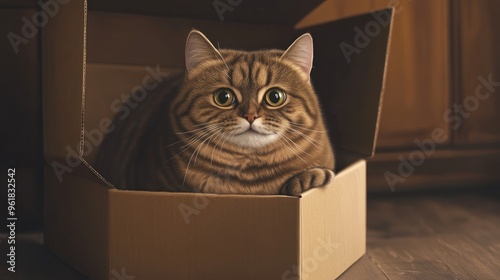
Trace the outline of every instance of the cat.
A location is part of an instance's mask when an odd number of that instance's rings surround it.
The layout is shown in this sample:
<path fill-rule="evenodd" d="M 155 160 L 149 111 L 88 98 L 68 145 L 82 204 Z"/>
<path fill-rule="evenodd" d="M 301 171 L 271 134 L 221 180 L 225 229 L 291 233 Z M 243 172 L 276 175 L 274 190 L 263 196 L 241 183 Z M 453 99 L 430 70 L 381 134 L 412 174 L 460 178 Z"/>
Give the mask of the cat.
<path fill-rule="evenodd" d="M 96 159 L 96 169 L 117 188 L 156 191 L 196 192 L 226 194 L 281 194 L 297 196 L 308 189 L 325 186 L 333 179 L 335 163 L 334 154 L 316 94 L 311 84 L 310 75 L 313 59 L 313 43 L 311 35 L 307 33 L 296 39 L 287 50 L 261 50 L 248 52 L 236 50 L 216 49 L 203 33 L 192 29 L 187 38 L 185 52 L 185 73 L 172 77 L 158 88 L 149 93 L 147 98 L 124 120 L 113 119 L 116 129 L 105 137 Z"/>

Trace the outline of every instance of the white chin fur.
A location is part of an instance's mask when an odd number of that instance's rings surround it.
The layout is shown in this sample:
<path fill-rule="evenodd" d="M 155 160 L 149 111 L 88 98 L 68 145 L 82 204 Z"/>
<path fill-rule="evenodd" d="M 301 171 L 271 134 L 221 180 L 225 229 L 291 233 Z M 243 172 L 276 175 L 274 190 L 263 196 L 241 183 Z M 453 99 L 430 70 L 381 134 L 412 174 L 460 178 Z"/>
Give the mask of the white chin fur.
<path fill-rule="evenodd" d="M 278 139 L 279 134 L 268 131 L 264 128 L 260 120 L 256 119 L 252 125 L 252 129 L 249 129 L 250 126 L 248 122 L 245 121 L 240 124 L 239 128 L 234 131 L 232 136 L 228 138 L 228 142 L 229 141 L 236 145 L 248 148 L 259 148 L 270 144 Z"/>
<path fill-rule="evenodd" d="M 245 132 L 237 135 L 231 136 L 228 140 L 239 146 L 250 148 L 259 148 L 267 145 L 277 140 L 278 136 L 277 134 L 261 134 L 251 130 Z"/>

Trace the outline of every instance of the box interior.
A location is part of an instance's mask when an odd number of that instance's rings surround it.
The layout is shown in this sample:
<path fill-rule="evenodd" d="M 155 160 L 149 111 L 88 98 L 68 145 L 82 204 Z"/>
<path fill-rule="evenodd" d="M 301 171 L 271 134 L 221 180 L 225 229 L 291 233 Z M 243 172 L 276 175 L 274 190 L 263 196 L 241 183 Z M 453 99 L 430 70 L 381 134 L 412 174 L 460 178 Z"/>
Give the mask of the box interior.
<path fill-rule="evenodd" d="M 192 28 L 196 28 L 204 32 L 214 45 L 223 48 L 248 50 L 265 49 L 286 49 L 296 37 L 306 32 L 310 32 L 314 38 L 315 56 L 312 81 L 321 102 L 326 121 L 336 153 L 337 163 L 337 173 L 350 164 L 360 159 L 372 156 L 375 145 L 382 88 L 389 26 L 382 26 L 378 35 L 372 38 L 367 46 L 359 53 L 351 56 L 352 61 L 348 62 L 339 45 L 343 42 L 355 47 L 356 27 L 363 29 L 370 22 L 375 21 L 371 14 L 354 17 L 297 30 L 294 25 L 301 18 L 292 13 L 289 17 L 284 15 L 285 11 L 278 10 L 274 16 L 284 19 L 275 23 L 268 19 L 267 23 L 262 23 L 260 16 L 248 16 L 237 22 L 228 19 L 223 22 L 211 20 L 174 17 L 169 15 L 181 16 L 184 10 L 174 11 L 167 16 L 109 12 L 101 6 L 101 10 L 92 10 L 88 11 L 85 92 L 85 117 L 83 121 L 84 134 L 99 128 L 100 121 L 104 118 L 112 119 L 114 114 L 112 106 L 122 102 L 121 95 L 129 95 L 134 88 L 141 85 L 144 77 L 148 74 L 146 67 L 154 68 L 160 67 L 162 72 L 173 74 L 184 71 L 184 49 L 186 36 Z M 91 164 L 97 148 L 83 157 Z M 163 7 L 161 5 L 156 14 L 161 13 Z M 195 18 L 196 14 L 183 15 Z"/>

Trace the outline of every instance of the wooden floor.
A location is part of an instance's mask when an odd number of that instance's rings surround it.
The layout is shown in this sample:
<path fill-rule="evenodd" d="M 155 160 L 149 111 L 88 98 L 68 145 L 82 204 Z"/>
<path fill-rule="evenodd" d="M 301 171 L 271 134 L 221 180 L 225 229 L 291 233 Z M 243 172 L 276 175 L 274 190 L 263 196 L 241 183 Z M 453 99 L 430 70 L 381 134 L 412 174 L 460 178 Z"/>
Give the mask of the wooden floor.
<path fill-rule="evenodd" d="M 368 197 L 368 214 L 367 253 L 338 279 L 351 279 L 356 280 L 371 279 L 500 279 L 500 185 L 498 188 L 478 189 L 428 194 L 421 193 L 403 194 L 396 193 Z M 42 246 L 42 233 L 18 234 L 16 273 L 7 272 L 5 261 L 0 262 L 0 279 L 51 279 L 77 280 L 86 279 L 73 269 L 57 259 Z M 0 242 L 1 256 L 5 256 L 7 245 L 4 238 Z"/>
<path fill-rule="evenodd" d="M 350 279 L 426 279 L 500 279 L 500 186 L 496 188 L 444 192 L 437 194 L 396 194 L 373 197 L 369 197 L 367 218 L 368 222 L 367 245 L 367 254 L 339 278 L 343 280 Z"/>

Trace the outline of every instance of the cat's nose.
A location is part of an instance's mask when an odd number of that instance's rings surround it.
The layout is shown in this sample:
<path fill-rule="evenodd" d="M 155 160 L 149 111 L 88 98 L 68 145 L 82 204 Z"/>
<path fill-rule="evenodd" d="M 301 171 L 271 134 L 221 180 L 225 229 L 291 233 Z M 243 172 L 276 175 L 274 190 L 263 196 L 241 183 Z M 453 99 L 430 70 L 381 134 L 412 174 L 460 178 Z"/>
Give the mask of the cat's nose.
<path fill-rule="evenodd" d="M 259 116 L 255 113 L 252 114 L 252 113 L 248 114 L 244 114 L 243 118 L 244 117 L 251 125 L 254 121 L 254 120 L 258 118 Z"/>

